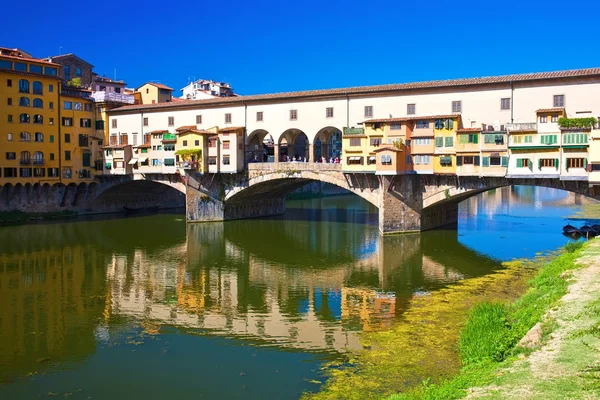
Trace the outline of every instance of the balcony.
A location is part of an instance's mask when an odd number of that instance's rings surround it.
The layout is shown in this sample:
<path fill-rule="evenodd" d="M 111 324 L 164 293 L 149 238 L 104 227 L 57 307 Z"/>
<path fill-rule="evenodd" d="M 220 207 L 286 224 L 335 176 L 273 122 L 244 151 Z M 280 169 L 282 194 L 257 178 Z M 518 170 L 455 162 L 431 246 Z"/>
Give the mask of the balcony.
<path fill-rule="evenodd" d="M 37 166 L 41 166 L 45 165 L 45 160 L 41 159 L 41 160 L 38 159 L 33 161 L 33 165 Z"/>
<path fill-rule="evenodd" d="M 31 160 L 23 159 L 20 160 L 20 165 L 31 165 Z"/>
<path fill-rule="evenodd" d="M 537 122 L 531 122 L 527 123 L 513 123 L 507 124 L 506 128 L 507 128 L 508 131 L 537 131 Z"/>
<path fill-rule="evenodd" d="M 98 92 L 93 92 L 91 96 L 95 102 L 113 103 L 130 104 L 134 104 L 134 96 L 120 93 L 107 92 L 101 91 L 96 91 Z"/>
<path fill-rule="evenodd" d="M 162 141 L 165 142 L 175 142 L 176 140 L 176 135 L 174 134 L 163 134 Z"/>

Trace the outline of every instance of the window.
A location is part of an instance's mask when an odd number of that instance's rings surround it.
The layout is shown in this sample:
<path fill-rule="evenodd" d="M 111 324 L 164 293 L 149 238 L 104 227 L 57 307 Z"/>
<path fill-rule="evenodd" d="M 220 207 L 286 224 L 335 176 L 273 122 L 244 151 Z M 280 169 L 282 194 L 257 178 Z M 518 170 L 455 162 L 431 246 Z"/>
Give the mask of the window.
<path fill-rule="evenodd" d="M 27 165 L 31 164 L 31 156 L 29 152 L 28 151 L 24 151 L 20 153 L 20 164 L 23 165 Z"/>
<path fill-rule="evenodd" d="M 42 74 L 43 69 L 42 66 L 37 65 L 33 64 L 30 64 L 29 67 L 29 72 L 33 73 Z"/>
<path fill-rule="evenodd" d="M 501 98 L 501 110 L 510 110 L 511 103 L 511 99 L 509 98 Z"/>
<path fill-rule="evenodd" d="M 187 147 L 188 146 L 188 142 L 187 140 L 183 140 L 182 143 L 183 147 Z"/>
<path fill-rule="evenodd" d="M 374 156 L 369 156 L 367 159 L 367 165 L 372 165 L 376 164 L 376 157 Z"/>
<path fill-rule="evenodd" d="M 216 147 L 217 141 L 216 139 L 209 139 L 208 144 L 209 149 L 211 147 Z"/>
<path fill-rule="evenodd" d="M 530 168 L 531 166 L 531 161 L 528 159 L 517 159 L 517 168 Z"/>
<path fill-rule="evenodd" d="M 368 117 L 369 118 L 373 117 L 373 106 L 365 106 L 364 109 L 364 117 Z"/>
<path fill-rule="evenodd" d="M 431 141 L 430 142 L 430 138 L 417 138 L 413 139 L 413 144 L 416 145 L 430 145 Z"/>
<path fill-rule="evenodd" d="M 164 160 L 164 166 L 174 166 L 175 164 L 175 159 L 171 158 L 167 158 L 165 159 Z"/>
<path fill-rule="evenodd" d="M 567 170 L 571 168 L 586 168 L 587 166 L 587 159 L 583 158 L 567 158 L 566 161 L 567 161 L 566 166 Z"/>
<path fill-rule="evenodd" d="M 484 156 L 484 166 L 500 166 L 501 164 L 501 160 L 505 160 L 503 161 L 506 162 L 501 165 L 505 166 L 507 165 L 507 157 L 491 156 L 488 161 Z"/>
<path fill-rule="evenodd" d="M 400 130 L 401 128 L 401 123 L 393 123 L 391 124 L 390 125 L 390 129 L 393 130 Z"/>
<path fill-rule="evenodd" d="M 50 153 L 49 157 L 50 161 L 54 161 L 55 158 L 55 154 L 54 153 Z"/>
<path fill-rule="evenodd" d="M 80 119 L 80 127 L 89 128 L 91 127 L 91 119 Z"/>
<path fill-rule="evenodd" d="M 36 177 L 45 177 L 45 169 L 43 168 L 34 168 L 33 171 L 33 176 Z"/>
<path fill-rule="evenodd" d="M 444 139 L 443 137 L 436 137 L 435 140 L 435 147 L 443 147 Z"/>
<path fill-rule="evenodd" d="M 553 123 L 557 123 L 558 121 L 558 116 L 556 115 L 552 115 L 551 118 L 551 122 Z"/>
<path fill-rule="evenodd" d="M 66 65 L 65 65 L 63 69 L 65 76 L 65 80 L 69 81 L 70 79 L 70 66 Z"/>
<path fill-rule="evenodd" d="M 232 118 L 231 113 L 226 113 L 225 116 L 225 123 L 230 123 L 232 122 Z"/>
<path fill-rule="evenodd" d="M 452 166 L 452 157 L 450 156 L 441 156 L 440 159 L 439 157 L 440 165 L 444 167 L 448 167 Z"/>
<path fill-rule="evenodd" d="M 7 136 L 7 141 L 13 141 L 13 135 L 12 133 L 8 133 Z"/>
<path fill-rule="evenodd" d="M 290 120 L 297 120 L 298 115 L 297 114 L 297 110 L 290 110 Z"/>
<path fill-rule="evenodd" d="M 474 165 L 475 161 L 474 160 L 474 156 L 457 156 L 457 166 L 459 166 L 462 162 L 462 165 Z"/>
<path fill-rule="evenodd" d="M 223 141 L 222 143 L 224 151 L 225 150 L 230 149 L 230 141 L 226 140 L 228 141 Z"/>
<path fill-rule="evenodd" d="M 407 114 L 410 115 L 414 115 L 416 112 L 416 104 L 412 103 L 413 104 L 407 104 Z"/>
<path fill-rule="evenodd" d="M 230 156 L 228 155 L 223 155 L 222 161 L 223 165 L 230 165 Z"/>
<path fill-rule="evenodd" d="M 27 72 L 27 64 L 19 62 L 15 62 L 14 65 L 14 70 L 19 71 Z"/>
<path fill-rule="evenodd" d="M 362 139 L 360 138 L 350 138 L 350 143 L 348 144 L 352 147 L 361 146 L 361 143 Z"/>
<path fill-rule="evenodd" d="M 44 160 L 44 156 L 42 152 L 41 152 L 38 151 L 34 153 L 33 164 L 36 165 L 42 165 L 45 163 Z"/>
<path fill-rule="evenodd" d="M 43 94 L 43 84 L 39 81 L 34 81 L 32 85 L 32 88 L 33 94 Z"/>
<path fill-rule="evenodd" d="M 76 67 L 76 69 L 75 76 L 77 77 L 81 77 L 82 75 L 82 69 L 80 67 Z"/>
<path fill-rule="evenodd" d="M 326 118 L 333 118 L 334 114 L 334 111 L 332 107 L 327 107 L 326 110 Z"/>
<path fill-rule="evenodd" d="M 31 137 L 29 132 L 21 132 L 20 135 L 20 141 L 24 141 L 27 142 L 31 141 Z"/>
<path fill-rule="evenodd" d="M 444 140 L 445 147 L 452 147 L 454 145 L 453 142 L 453 137 L 445 137 Z"/>
<path fill-rule="evenodd" d="M 28 107 L 30 106 L 30 102 L 29 98 L 25 97 L 21 97 L 19 100 L 19 106 Z"/>
<path fill-rule="evenodd" d="M 540 123 L 547 123 L 547 117 L 546 115 L 542 115 L 541 117 L 540 115 Z"/>
<path fill-rule="evenodd" d="M 7 104 L 8 106 L 12 106 L 12 98 L 7 98 Z"/>
<path fill-rule="evenodd" d="M 117 128 L 117 119 L 112 119 L 111 122 L 111 127 L 113 128 Z"/>
<path fill-rule="evenodd" d="M 164 147 L 164 151 L 175 151 L 175 144 L 165 144 Z"/>
<path fill-rule="evenodd" d="M 262 122 L 263 120 L 263 112 L 257 112 L 256 115 L 256 121 L 258 122 Z"/>
<path fill-rule="evenodd" d="M 212 156 L 208 157 L 208 164 L 211 165 L 216 165 L 217 163 L 217 158 L 215 156 Z"/>
<path fill-rule="evenodd" d="M 31 177 L 31 168 L 20 168 L 20 177 Z"/>
<path fill-rule="evenodd" d="M 429 121 L 419 120 L 417 121 L 416 122 L 416 129 L 422 129 L 429 128 Z"/>
<path fill-rule="evenodd" d="M 33 101 L 33 107 L 38 108 L 43 108 L 43 100 L 39 98 L 35 98 Z"/>
<path fill-rule="evenodd" d="M 66 133 L 64 136 L 64 139 L 65 143 L 69 143 L 71 142 L 70 138 L 70 134 Z"/>
<path fill-rule="evenodd" d="M 49 109 L 53 110 L 54 108 L 54 104 L 53 102 L 49 102 Z"/>
<path fill-rule="evenodd" d="M 49 84 L 48 89 L 49 92 L 53 92 L 53 84 Z"/>
<path fill-rule="evenodd" d="M 29 81 L 24 79 L 20 79 L 22 80 L 19 80 L 19 92 L 22 93 L 28 93 L 30 92 L 29 85 Z"/>
<path fill-rule="evenodd" d="M 62 174 L 63 178 L 67 179 L 71 179 L 72 177 L 72 172 L 71 168 L 67 167 L 64 167 L 62 171 Z"/>
<path fill-rule="evenodd" d="M 558 136 L 556 135 L 542 135 L 540 138 L 541 144 L 551 145 L 553 144 L 557 144 L 558 140 Z"/>
<path fill-rule="evenodd" d="M 72 110 L 73 106 L 71 105 L 74 104 L 70 101 L 64 101 L 63 104 L 63 109 L 66 110 Z"/>
<path fill-rule="evenodd" d="M 36 132 L 34 135 L 34 141 L 37 142 L 42 142 L 44 141 L 44 137 L 42 133 L 40 132 Z"/>
<path fill-rule="evenodd" d="M 558 166 L 558 159 L 553 159 L 545 158 L 543 159 L 539 159 L 539 168 L 557 168 Z"/>
<path fill-rule="evenodd" d="M 452 112 L 455 113 L 460 113 L 462 110 L 462 102 L 460 101 L 452 101 Z"/>
<path fill-rule="evenodd" d="M 54 143 L 54 135 L 50 135 L 49 141 L 50 143 Z"/>
<path fill-rule="evenodd" d="M 196 115 L 196 124 L 202 124 L 202 115 Z"/>
<path fill-rule="evenodd" d="M 473 144 L 477 144 L 478 142 L 478 136 L 480 136 L 476 133 L 472 134 L 460 134 L 459 137 L 459 143 L 462 144 L 469 144 L 469 143 Z M 492 136 L 494 135 L 489 135 Z"/>
<path fill-rule="evenodd" d="M 7 178 L 13 178 L 17 177 L 17 168 L 4 168 L 4 177 Z"/>
<path fill-rule="evenodd" d="M 584 133 L 581 134 L 564 134 L 563 137 L 563 143 L 564 145 L 571 144 L 585 144 L 589 143 L 588 134 Z"/>
<path fill-rule="evenodd" d="M 22 113 L 24 114 L 20 114 L 20 123 L 30 123 L 30 115 L 28 114 Z"/>
<path fill-rule="evenodd" d="M 7 87 L 12 87 L 12 79 L 7 79 Z"/>
<path fill-rule="evenodd" d="M 62 126 L 73 126 L 73 119 L 71 118 L 66 117 L 62 117 Z"/>
<path fill-rule="evenodd" d="M 417 164 L 421 165 L 424 164 L 430 164 L 430 156 L 428 155 L 417 155 L 415 156 L 414 157 L 414 163 Z"/>
<path fill-rule="evenodd" d="M 79 134 L 79 146 L 81 147 L 85 147 L 89 146 L 88 134 Z"/>
<path fill-rule="evenodd" d="M 363 157 L 357 156 L 349 156 L 351 157 L 347 157 L 347 164 L 350 165 L 363 165 Z"/>
<path fill-rule="evenodd" d="M 7 121 L 8 123 L 12 123 L 13 122 L 13 118 L 12 118 L 13 116 L 9 114 L 8 116 L 7 114 Z"/>
<path fill-rule="evenodd" d="M 66 161 L 70 161 L 71 159 L 71 152 L 67 150 L 64 153 L 64 157 Z"/>
<path fill-rule="evenodd" d="M 57 168 L 48 168 L 47 173 L 48 171 L 48 177 L 55 177 L 55 178 L 59 177 L 59 169 Z"/>
<path fill-rule="evenodd" d="M 75 102 L 73 106 L 74 110 L 81 111 L 83 108 L 83 104 L 80 102 Z"/>
<path fill-rule="evenodd" d="M 36 124 L 43 124 L 43 116 L 39 114 L 35 114 L 33 118 L 33 123 Z"/>
<path fill-rule="evenodd" d="M 84 103 L 84 111 L 89 112 L 93 111 L 92 110 L 92 104 L 88 103 Z"/>
<path fill-rule="evenodd" d="M 392 165 L 392 156 L 388 154 L 382 154 L 380 157 L 381 164 L 384 165 Z"/>
<path fill-rule="evenodd" d="M 565 105 L 565 96 L 563 95 L 554 95 L 553 98 L 553 107 L 564 107 Z"/>
<path fill-rule="evenodd" d="M 370 145 L 376 147 L 380 146 L 381 142 L 381 139 L 379 138 L 371 138 L 370 141 Z"/>
<path fill-rule="evenodd" d="M 143 119 L 143 126 L 148 126 L 148 118 L 146 117 L 144 118 Z M 116 127 L 116 122 L 113 122 L 113 124 L 114 126 L 112 127 Z"/>
<path fill-rule="evenodd" d="M 173 116 L 169 116 L 168 119 L 168 126 L 174 126 L 174 118 Z"/>
<path fill-rule="evenodd" d="M 195 140 L 194 144 L 196 148 L 197 147 L 200 145 L 200 141 L 199 140 Z"/>
<path fill-rule="evenodd" d="M 484 139 L 484 143 L 489 144 L 493 144 L 500 145 L 504 144 L 504 135 L 498 134 L 500 135 L 494 134 L 487 134 L 483 135 Z M 515 136 L 512 138 L 517 139 L 517 137 L 520 141 L 521 137 Z"/>
<path fill-rule="evenodd" d="M 15 160 L 16 158 L 16 153 L 14 152 L 6 152 L 6 160 Z"/>
<path fill-rule="evenodd" d="M 126 133 L 124 133 L 120 135 L 120 145 L 127 145 L 128 143 L 128 137 Z"/>

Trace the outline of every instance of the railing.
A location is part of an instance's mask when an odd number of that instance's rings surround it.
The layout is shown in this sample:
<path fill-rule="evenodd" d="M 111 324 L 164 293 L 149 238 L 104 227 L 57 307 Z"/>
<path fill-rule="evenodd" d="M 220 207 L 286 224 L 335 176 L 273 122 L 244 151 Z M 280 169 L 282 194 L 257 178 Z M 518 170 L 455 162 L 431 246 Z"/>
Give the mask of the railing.
<path fill-rule="evenodd" d="M 174 134 L 163 134 L 162 140 L 165 141 L 176 141 L 176 135 Z"/>
<path fill-rule="evenodd" d="M 102 91 L 98 91 L 92 93 L 91 97 L 93 98 L 95 102 L 111 102 L 129 104 L 134 104 L 134 96 L 120 93 L 106 92 Z"/>
<path fill-rule="evenodd" d="M 34 160 L 33 163 L 33 165 L 45 165 L 45 160 Z"/>
<path fill-rule="evenodd" d="M 265 170 L 284 171 L 288 170 L 295 171 L 342 171 L 342 163 L 325 163 L 303 162 L 274 162 L 272 163 L 248 163 L 248 170 Z"/>
<path fill-rule="evenodd" d="M 507 130 L 512 131 L 536 131 L 537 129 L 537 123 L 535 122 L 531 122 L 529 123 L 513 123 L 507 124 Z"/>
<path fill-rule="evenodd" d="M 20 160 L 20 165 L 29 165 L 31 164 L 31 160 Z"/>

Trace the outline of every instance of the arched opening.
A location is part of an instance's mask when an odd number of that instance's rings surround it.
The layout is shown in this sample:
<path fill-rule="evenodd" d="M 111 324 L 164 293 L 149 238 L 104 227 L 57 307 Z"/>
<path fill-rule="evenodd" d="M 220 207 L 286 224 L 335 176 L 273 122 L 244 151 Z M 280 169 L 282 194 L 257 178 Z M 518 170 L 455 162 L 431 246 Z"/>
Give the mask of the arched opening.
<path fill-rule="evenodd" d="M 309 141 L 307 135 L 302 131 L 298 129 L 287 129 L 281 136 L 279 140 L 279 161 L 285 162 L 288 161 L 310 161 L 309 146 Z"/>
<path fill-rule="evenodd" d="M 313 159 L 317 162 L 329 162 L 341 159 L 342 143 L 342 133 L 338 128 L 332 127 L 325 127 L 320 130 L 315 137 L 315 141 L 313 147 L 314 155 Z"/>
<path fill-rule="evenodd" d="M 273 144 L 274 142 L 272 137 L 266 130 L 258 129 L 250 134 L 247 139 L 246 150 L 246 160 L 248 163 L 259 162 L 274 162 L 274 148 Z"/>
<path fill-rule="evenodd" d="M 146 180 L 133 180 L 119 183 L 101 192 L 96 199 L 102 209 L 109 209 L 112 211 L 124 211 L 124 206 L 133 209 L 156 208 L 176 208 L 185 207 L 185 194 L 171 186 L 160 181 Z"/>

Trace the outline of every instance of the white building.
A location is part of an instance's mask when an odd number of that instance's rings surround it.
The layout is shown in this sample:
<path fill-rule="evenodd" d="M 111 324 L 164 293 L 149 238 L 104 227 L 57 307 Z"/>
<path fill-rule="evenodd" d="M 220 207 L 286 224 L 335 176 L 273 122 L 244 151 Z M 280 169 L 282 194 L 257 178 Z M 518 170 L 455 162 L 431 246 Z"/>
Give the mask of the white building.
<path fill-rule="evenodd" d="M 233 92 L 233 90 L 228 83 L 222 82 L 216 82 L 212 80 L 207 80 L 201 79 L 190 83 L 182 89 L 183 94 L 181 98 L 183 99 L 194 100 L 211 99 L 219 97 L 231 97 L 236 96 Z"/>

